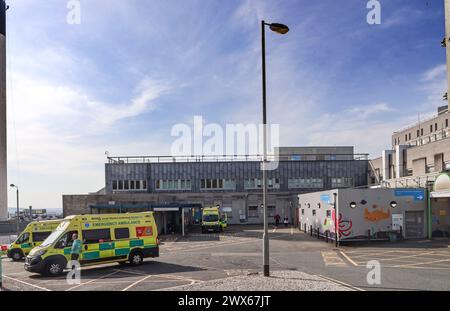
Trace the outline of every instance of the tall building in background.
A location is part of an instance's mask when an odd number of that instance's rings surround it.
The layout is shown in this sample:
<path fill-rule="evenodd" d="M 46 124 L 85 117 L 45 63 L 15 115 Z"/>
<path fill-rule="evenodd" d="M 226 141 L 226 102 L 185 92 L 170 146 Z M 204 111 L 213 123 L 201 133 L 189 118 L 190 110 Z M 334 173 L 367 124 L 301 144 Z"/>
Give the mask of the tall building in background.
<path fill-rule="evenodd" d="M 0 0 L 0 220 L 5 220 L 8 216 L 7 183 L 7 131 L 6 108 L 6 5 L 4 0 Z"/>

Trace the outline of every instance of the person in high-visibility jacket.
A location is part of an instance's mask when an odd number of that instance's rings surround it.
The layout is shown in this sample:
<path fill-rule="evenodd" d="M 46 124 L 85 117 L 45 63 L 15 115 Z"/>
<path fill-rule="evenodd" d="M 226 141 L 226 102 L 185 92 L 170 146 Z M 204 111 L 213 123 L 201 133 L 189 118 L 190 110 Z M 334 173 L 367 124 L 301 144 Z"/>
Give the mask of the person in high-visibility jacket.
<path fill-rule="evenodd" d="M 81 242 L 78 238 L 78 236 L 75 232 L 72 236 L 72 241 L 73 241 L 71 249 L 71 260 L 78 260 L 79 257 L 81 252 L 82 247 Z"/>

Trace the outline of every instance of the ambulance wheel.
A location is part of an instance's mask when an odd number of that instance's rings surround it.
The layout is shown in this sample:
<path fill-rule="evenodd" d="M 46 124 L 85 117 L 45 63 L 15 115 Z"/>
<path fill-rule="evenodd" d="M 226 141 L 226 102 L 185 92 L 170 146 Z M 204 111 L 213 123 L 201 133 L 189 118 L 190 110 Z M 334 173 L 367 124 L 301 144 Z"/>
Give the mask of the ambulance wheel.
<path fill-rule="evenodd" d="M 132 266 L 138 266 L 142 264 L 143 262 L 143 254 L 141 251 L 137 250 L 136 251 L 132 251 L 129 256 L 129 261 Z"/>
<path fill-rule="evenodd" d="M 63 261 L 52 259 L 54 260 L 49 260 L 45 267 L 45 269 L 44 274 L 47 276 L 58 276 L 62 274 L 64 270 L 65 265 L 61 262 Z"/>
<path fill-rule="evenodd" d="M 17 249 L 13 250 L 12 250 L 10 255 L 13 261 L 21 261 L 19 260 L 23 259 L 24 255 L 22 251 L 23 250 Z"/>

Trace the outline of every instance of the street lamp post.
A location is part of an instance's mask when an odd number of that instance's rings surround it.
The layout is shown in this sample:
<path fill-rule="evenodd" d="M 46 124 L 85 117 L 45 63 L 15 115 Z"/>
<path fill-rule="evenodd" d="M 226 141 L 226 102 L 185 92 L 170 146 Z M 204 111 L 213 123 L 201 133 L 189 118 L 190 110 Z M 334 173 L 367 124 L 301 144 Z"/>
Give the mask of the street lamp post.
<path fill-rule="evenodd" d="M 19 217 L 20 213 L 19 206 L 19 189 L 17 185 L 13 184 L 11 184 L 10 187 L 15 188 L 16 188 L 16 198 L 17 208 L 16 223 L 16 227 L 17 235 L 18 237 L 20 232 L 19 225 Z"/>
<path fill-rule="evenodd" d="M 268 229 L 267 196 L 267 174 L 266 170 L 267 158 L 266 128 L 267 124 L 266 111 L 266 71 L 265 48 L 265 26 L 267 25 L 273 31 L 280 34 L 285 34 L 290 30 L 287 26 L 282 24 L 276 23 L 269 24 L 262 20 L 261 22 L 262 44 L 262 87 L 263 95 L 262 93 L 263 100 L 262 104 L 263 120 L 263 161 L 262 165 L 263 175 L 263 212 L 264 222 L 263 245 L 263 273 L 265 277 L 270 276 L 269 259 L 269 242 Z"/>

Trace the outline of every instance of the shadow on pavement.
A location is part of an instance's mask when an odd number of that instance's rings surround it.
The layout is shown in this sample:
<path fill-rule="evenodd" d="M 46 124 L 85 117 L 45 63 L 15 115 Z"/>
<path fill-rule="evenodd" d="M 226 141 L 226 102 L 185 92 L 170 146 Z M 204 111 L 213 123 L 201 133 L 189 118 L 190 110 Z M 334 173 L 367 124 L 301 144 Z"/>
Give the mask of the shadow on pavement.
<path fill-rule="evenodd" d="M 202 268 L 155 261 L 148 261 L 139 266 L 135 267 L 128 265 L 120 265 L 110 264 L 99 267 L 88 267 L 81 270 L 82 277 L 92 279 L 98 278 L 107 279 L 129 278 L 131 273 L 137 276 L 141 273 L 143 277 L 147 275 L 156 275 L 176 273 L 187 272 L 203 271 L 207 270 Z M 51 280 L 65 280 L 67 273 L 64 273 L 62 276 L 54 277 L 43 276 L 39 274 L 33 274 L 28 277 L 31 279 L 42 281 Z M 110 277 L 106 275 L 111 274 Z"/>

